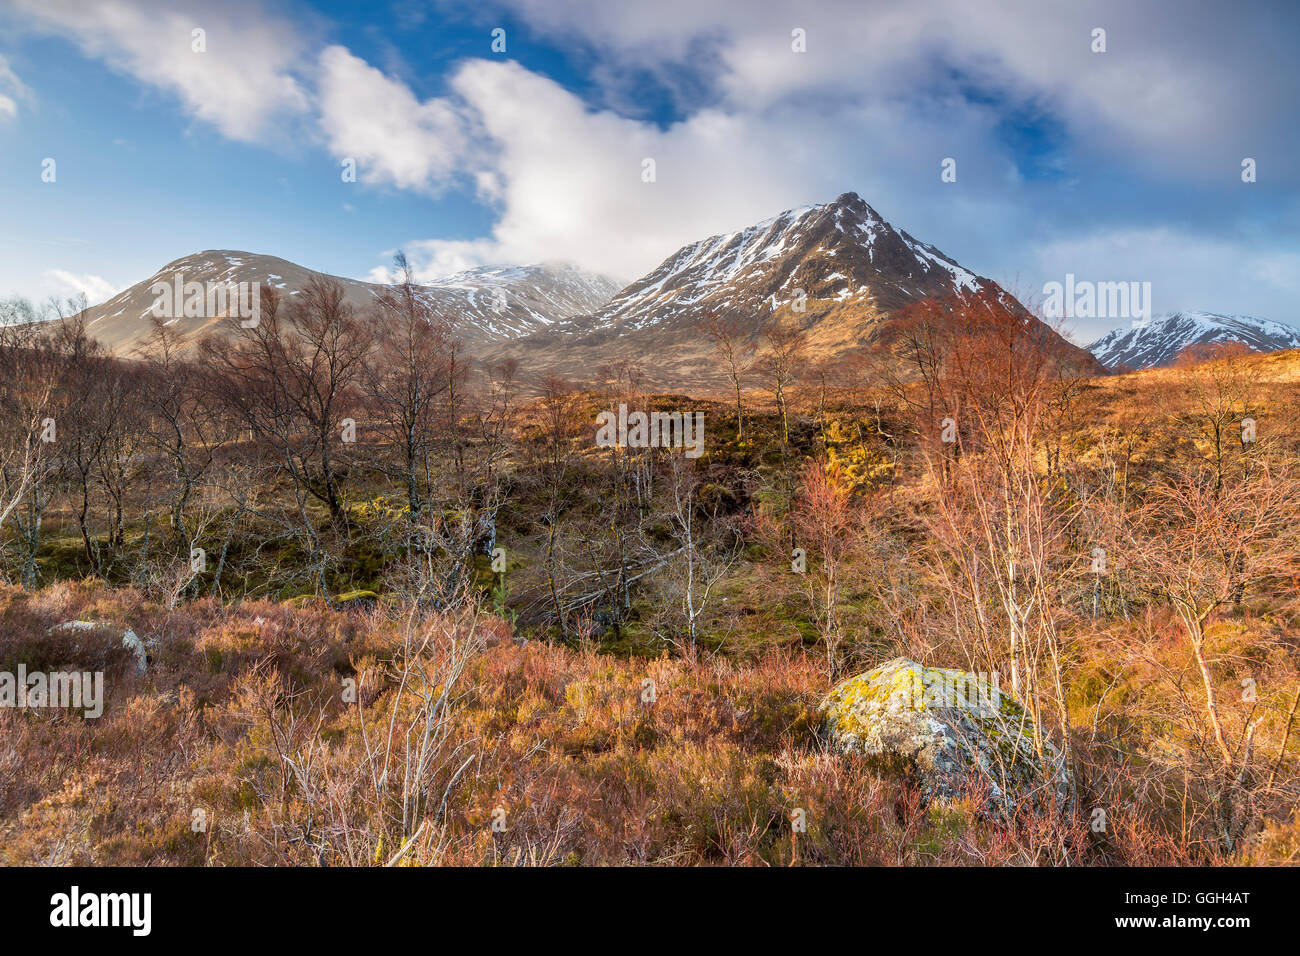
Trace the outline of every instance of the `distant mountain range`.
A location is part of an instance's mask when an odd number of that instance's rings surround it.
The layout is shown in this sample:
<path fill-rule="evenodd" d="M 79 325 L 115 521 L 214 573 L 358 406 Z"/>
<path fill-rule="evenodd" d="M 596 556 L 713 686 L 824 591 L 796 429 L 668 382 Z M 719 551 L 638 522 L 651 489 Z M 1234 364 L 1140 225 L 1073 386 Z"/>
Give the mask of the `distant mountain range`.
<path fill-rule="evenodd" d="M 1189 347 L 1217 344 L 1241 343 L 1256 351 L 1266 352 L 1300 347 L 1300 331 L 1282 323 L 1245 315 L 1227 315 L 1198 311 L 1178 311 L 1157 316 L 1141 326 L 1114 330 L 1091 344 L 1088 349 L 1103 365 L 1112 370 L 1131 369 L 1135 370 L 1169 366 Z"/>
<path fill-rule="evenodd" d="M 475 269 L 428 283 L 423 288 L 450 319 L 469 352 L 485 360 L 518 357 L 533 375 L 556 374 L 586 382 L 602 367 L 623 358 L 641 364 L 649 383 L 685 388 L 711 385 L 723 374 L 699 321 L 709 313 L 736 320 L 757 346 L 760 329 L 775 319 L 797 323 L 805 331 L 808 360 L 831 358 L 872 345 L 888 319 L 908 305 L 924 299 L 971 294 L 1021 311 L 1024 307 L 996 283 L 965 268 L 936 248 L 894 227 L 854 192 L 830 202 L 789 210 L 755 225 L 685 245 L 647 275 L 620 289 L 617 282 L 571 266 L 539 265 Z M 152 330 L 149 315 L 157 282 L 268 283 L 288 296 L 296 295 L 317 273 L 274 256 L 214 249 L 170 262 L 157 273 L 88 311 L 90 332 L 120 355 L 143 348 Z M 339 278 L 351 305 L 364 313 L 384 287 L 373 283 Z M 187 342 L 226 324 L 220 317 L 169 319 Z M 1104 371 L 1088 352 L 1061 342 L 1090 372 Z"/>
<path fill-rule="evenodd" d="M 443 313 L 455 320 L 457 333 L 471 348 L 526 335 L 571 315 L 589 312 L 605 304 L 620 287 L 618 282 L 571 266 L 546 264 L 469 270 L 424 284 L 424 293 Z M 117 354 L 127 354 L 146 345 L 152 330 L 149 314 L 157 296 L 151 289 L 158 282 L 173 284 L 178 276 L 185 282 L 267 284 L 292 297 L 319 273 L 277 257 L 230 250 L 208 250 L 170 262 L 153 275 L 88 311 L 88 331 Z M 344 287 L 346 300 L 363 313 L 384 289 L 383 285 L 333 276 Z M 222 324 L 223 315 L 209 318 L 181 317 L 169 321 L 190 342 Z"/>

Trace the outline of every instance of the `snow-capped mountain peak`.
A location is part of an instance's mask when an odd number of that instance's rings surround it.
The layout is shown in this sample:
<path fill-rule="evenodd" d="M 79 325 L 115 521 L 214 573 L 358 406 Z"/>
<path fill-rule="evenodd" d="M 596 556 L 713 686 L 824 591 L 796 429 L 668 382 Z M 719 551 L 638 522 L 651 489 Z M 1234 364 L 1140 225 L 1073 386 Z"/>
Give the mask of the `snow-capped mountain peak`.
<path fill-rule="evenodd" d="M 631 361 L 664 386 L 711 381 L 719 375 L 716 353 L 703 324 L 713 317 L 723 319 L 748 341 L 741 347 L 762 351 L 761 332 L 775 323 L 796 323 L 803 334 L 803 355 L 809 361 L 829 361 L 879 345 L 889 349 L 886 333 L 907 307 L 928 299 L 954 304 L 957 297 L 998 304 L 1033 322 L 1033 316 L 998 284 L 965 268 L 936 248 L 895 227 L 855 193 L 848 192 L 827 203 L 792 208 L 757 223 L 685 244 L 649 273 L 626 287 L 601 309 L 575 317 L 495 349 L 494 356 L 514 355 L 581 379 L 616 361 Z M 1045 335 L 1059 339 L 1063 357 L 1089 373 L 1101 372 L 1100 363 L 1044 326 Z"/>
<path fill-rule="evenodd" d="M 1229 315 L 1193 310 L 1183 310 L 1160 315 L 1141 325 L 1113 330 L 1088 346 L 1093 355 L 1108 368 L 1143 369 L 1170 365 L 1188 347 L 1201 345 L 1240 343 L 1256 351 L 1274 351 L 1300 347 L 1300 330 L 1276 321 L 1245 315 Z"/>
<path fill-rule="evenodd" d="M 762 319 L 792 304 L 801 294 L 811 317 L 836 306 L 859 305 L 884 314 L 918 299 L 961 291 L 974 292 L 997 290 L 995 284 L 974 274 L 935 248 L 893 227 L 857 194 L 848 192 L 827 203 L 791 209 L 747 227 L 694 242 L 679 249 L 652 272 L 624 289 L 589 320 L 588 329 L 617 327 L 625 332 L 648 327 L 667 328 L 696 321 L 704 311 L 732 312 Z"/>

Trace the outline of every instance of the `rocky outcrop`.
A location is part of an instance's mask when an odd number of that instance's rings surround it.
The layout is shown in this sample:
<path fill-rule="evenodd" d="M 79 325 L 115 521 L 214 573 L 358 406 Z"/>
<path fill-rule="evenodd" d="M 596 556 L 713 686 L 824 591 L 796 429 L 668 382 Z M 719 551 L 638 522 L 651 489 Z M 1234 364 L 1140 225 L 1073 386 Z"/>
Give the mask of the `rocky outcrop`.
<path fill-rule="evenodd" d="M 134 656 L 137 676 L 144 676 L 147 670 L 148 650 L 144 642 L 132 631 L 113 624 L 97 621 L 75 620 L 61 623 L 50 628 L 48 633 L 97 634 L 107 633 L 113 635 L 114 639 L 120 638 L 121 647 Z"/>
<path fill-rule="evenodd" d="M 969 793 L 986 793 L 989 809 L 1009 810 L 1028 798 L 1038 805 L 1065 806 L 1070 794 L 1070 778 L 1061 753 L 1035 726 L 1022 706 L 999 687 L 996 675 L 979 675 L 960 670 L 925 667 L 907 658 L 899 658 L 843 681 L 833 688 L 820 705 L 825 733 L 832 746 L 841 752 L 862 754 L 886 767 L 915 775 L 925 800 L 950 799 Z"/>

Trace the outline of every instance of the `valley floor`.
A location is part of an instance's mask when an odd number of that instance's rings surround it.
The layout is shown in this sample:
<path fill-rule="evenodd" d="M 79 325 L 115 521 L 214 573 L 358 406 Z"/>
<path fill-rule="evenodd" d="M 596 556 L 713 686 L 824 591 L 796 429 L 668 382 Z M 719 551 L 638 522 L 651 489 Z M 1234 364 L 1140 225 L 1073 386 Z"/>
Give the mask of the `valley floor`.
<path fill-rule="evenodd" d="M 7 587 L 0 594 L 0 664 L 104 669 L 108 701 L 102 718 L 0 710 L 0 862 L 7 865 L 736 864 L 928 865 L 933 864 L 1197 864 L 1288 861 L 1297 853 L 1300 826 L 1276 823 L 1235 856 L 1184 840 L 1186 821 L 1171 806 L 1114 814 L 1108 833 L 1096 833 L 1086 808 L 991 820 L 971 804 L 924 808 L 906 780 L 827 751 L 816 733 L 815 705 L 827 685 L 814 659 L 777 651 L 751 663 L 673 658 L 633 659 L 513 638 L 507 623 L 490 615 L 432 619 L 419 626 L 379 615 L 256 601 L 229 608 L 204 600 L 170 612 L 129 592 L 91 584 L 59 584 L 31 594 Z M 95 620 L 153 635 L 143 677 L 111 628 L 52 641 L 48 628 L 67 620 Z M 790 815 L 802 808 L 807 832 L 793 833 Z"/>

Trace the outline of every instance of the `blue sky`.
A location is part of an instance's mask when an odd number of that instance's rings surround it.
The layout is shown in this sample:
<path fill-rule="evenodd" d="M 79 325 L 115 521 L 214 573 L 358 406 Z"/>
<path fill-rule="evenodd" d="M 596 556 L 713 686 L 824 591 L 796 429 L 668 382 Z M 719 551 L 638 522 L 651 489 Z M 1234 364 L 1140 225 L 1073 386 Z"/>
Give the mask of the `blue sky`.
<path fill-rule="evenodd" d="M 405 248 L 426 276 L 487 264 L 563 259 L 628 281 L 651 269 L 682 244 L 852 190 L 900 227 L 1030 299 L 1068 272 L 1092 281 L 1150 281 L 1156 311 L 1190 308 L 1255 314 L 1300 325 L 1300 70 L 1300 7 L 1293 3 L 1111 2 L 1054 7 L 1038 2 L 863 2 L 511 0 L 367 3 L 0 0 L 0 293 L 40 298 L 84 288 L 93 300 L 146 277 L 170 260 L 209 247 L 274 254 L 316 269 L 354 277 L 380 276 L 394 249 Z M 1077 320 L 1074 336 L 1085 341 L 1122 321 Z M 957 161 L 957 182 L 939 180 L 944 158 Z M 355 159 L 358 182 L 341 181 L 342 159 Z M 1242 183 L 1240 163 L 1256 160 L 1258 181 Z M 656 159 L 656 182 L 640 178 L 644 158 Z M 40 180 L 45 158 L 56 161 L 55 182 Z M 505 30 L 505 53 L 490 48 L 495 29 Z M 794 29 L 805 31 L 806 53 L 791 48 Z M 1096 28 L 1106 30 L 1106 52 L 1092 50 Z M 203 29 L 206 51 L 194 51 L 193 30 Z"/>

